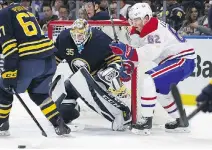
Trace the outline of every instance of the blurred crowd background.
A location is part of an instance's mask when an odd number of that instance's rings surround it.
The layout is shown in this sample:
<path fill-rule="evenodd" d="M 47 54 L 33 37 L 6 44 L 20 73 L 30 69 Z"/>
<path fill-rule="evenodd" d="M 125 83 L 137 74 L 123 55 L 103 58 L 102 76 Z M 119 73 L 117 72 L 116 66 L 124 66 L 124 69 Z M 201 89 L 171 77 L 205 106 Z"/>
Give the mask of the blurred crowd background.
<path fill-rule="evenodd" d="M 108 8 L 110 8 L 112 14 L 114 19 L 118 19 L 128 21 L 128 12 L 131 6 L 136 3 L 141 2 L 147 2 L 151 7 L 154 13 L 154 16 L 170 24 L 176 31 L 182 35 L 212 35 L 212 13 L 211 8 L 212 4 L 212 0 L 165 0 L 167 1 L 159 0 L 110 0 L 109 5 L 107 0 L 13 0 L 19 2 L 33 13 L 34 13 L 40 25 L 45 32 L 47 31 L 48 22 L 52 20 L 74 20 L 78 18 L 83 18 L 87 20 L 109 20 L 109 15 Z M 0 0 L 0 9 L 4 8 L 8 4 Z"/>

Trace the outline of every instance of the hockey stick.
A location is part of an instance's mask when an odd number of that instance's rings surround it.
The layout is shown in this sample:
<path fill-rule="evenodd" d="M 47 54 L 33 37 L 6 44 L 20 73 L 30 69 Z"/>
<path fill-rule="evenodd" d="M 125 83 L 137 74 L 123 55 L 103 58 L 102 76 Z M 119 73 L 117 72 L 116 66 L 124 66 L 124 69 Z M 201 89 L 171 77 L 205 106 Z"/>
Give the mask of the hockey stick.
<path fill-rule="evenodd" d="M 172 86 L 172 87 L 171 91 L 173 96 L 176 103 L 176 105 L 179 101 L 181 104 L 180 103 L 181 106 L 179 107 L 182 107 L 182 102 L 179 91 L 176 85 Z M 199 106 L 187 116 L 188 121 L 189 120 L 192 119 L 195 115 L 201 111 L 203 107 L 208 103 L 205 102 L 203 103 Z"/>
<path fill-rule="evenodd" d="M 23 100 L 17 92 L 13 89 L 12 90 L 13 92 L 19 100 L 30 116 L 34 121 L 41 131 L 43 136 L 47 137 L 47 134 L 46 133 L 37 120 L 27 106 L 24 102 Z"/>
<path fill-rule="evenodd" d="M 187 118 L 188 118 L 188 120 L 192 119 L 195 115 L 201 111 L 203 107 L 206 107 L 204 106 L 208 103 L 206 102 L 203 103 L 199 106 L 191 113 L 189 114 Z"/>
<path fill-rule="evenodd" d="M 115 30 L 115 27 L 112 14 L 111 11 L 110 5 L 111 3 L 109 1 L 111 0 L 108 0 L 108 9 L 109 14 L 112 27 L 114 36 L 115 43 L 116 42 L 117 44 L 119 40 Z"/>
<path fill-rule="evenodd" d="M 173 96 L 176 103 L 177 107 L 179 111 L 180 117 L 180 124 L 185 127 L 188 127 L 189 126 L 188 119 L 186 116 L 186 113 L 184 108 L 183 107 L 181 97 L 178 89 L 176 85 L 174 83 L 171 88 L 171 92 Z"/>

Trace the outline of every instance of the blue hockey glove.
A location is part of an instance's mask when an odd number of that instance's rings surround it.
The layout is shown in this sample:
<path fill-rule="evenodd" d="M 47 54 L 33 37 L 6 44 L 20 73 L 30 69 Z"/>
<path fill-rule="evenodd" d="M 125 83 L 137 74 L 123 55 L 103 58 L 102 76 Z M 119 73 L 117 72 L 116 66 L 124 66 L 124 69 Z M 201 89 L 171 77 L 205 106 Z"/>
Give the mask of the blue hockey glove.
<path fill-rule="evenodd" d="M 197 106 L 198 106 L 205 102 L 207 103 L 202 109 L 203 112 L 212 112 L 212 84 L 210 84 L 206 86 L 202 91 L 200 95 L 198 95 L 196 100 L 197 102 Z"/>
<path fill-rule="evenodd" d="M 123 60 L 129 60 L 137 62 L 138 61 L 138 57 L 137 54 L 136 49 L 135 49 L 127 44 L 125 44 L 121 42 L 115 43 L 117 42 L 112 42 L 110 45 L 111 48 L 114 54 L 122 57 Z"/>
<path fill-rule="evenodd" d="M 121 81 L 125 82 L 129 82 L 127 81 L 131 80 L 131 76 L 135 68 L 134 62 L 133 64 L 131 61 L 125 61 L 127 60 L 123 61 L 123 66 L 121 67 L 120 74 Z"/>

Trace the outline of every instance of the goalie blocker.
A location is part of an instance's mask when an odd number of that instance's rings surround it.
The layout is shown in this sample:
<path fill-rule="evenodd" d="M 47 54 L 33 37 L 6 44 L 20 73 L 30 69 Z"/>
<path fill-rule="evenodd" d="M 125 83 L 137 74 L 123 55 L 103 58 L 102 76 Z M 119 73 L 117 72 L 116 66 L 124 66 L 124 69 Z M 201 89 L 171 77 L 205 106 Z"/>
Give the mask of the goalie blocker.
<path fill-rule="evenodd" d="M 59 110 L 62 115 L 62 116 L 66 122 L 67 123 L 79 117 L 79 114 L 80 110 L 76 100 L 80 100 L 84 101 L 87 106 L 97 113 L 105 118 L 109 121 L 112 122 L 112 129 L 118 131 L 125 130 L 128 124 L 131 123 L 131 113 L 129 107 L 122 102 L 118 99 L 105 91 L 101 88 L 85 68 L 80 68 L 77 72 L 69 77 L 65 82 L 65 88 L 63 80 L 64 81 L 62 76 L 58 76 L 53 83 L 51 91 L 51 96 L 52 94 L 53 99 L 57 99 L 56 103 L 59 107 Z M 67 91 L 70 94 L 71 91 L 73 97 L 74 94 L 75 99 L 68 99 L 67 96 Z"/>

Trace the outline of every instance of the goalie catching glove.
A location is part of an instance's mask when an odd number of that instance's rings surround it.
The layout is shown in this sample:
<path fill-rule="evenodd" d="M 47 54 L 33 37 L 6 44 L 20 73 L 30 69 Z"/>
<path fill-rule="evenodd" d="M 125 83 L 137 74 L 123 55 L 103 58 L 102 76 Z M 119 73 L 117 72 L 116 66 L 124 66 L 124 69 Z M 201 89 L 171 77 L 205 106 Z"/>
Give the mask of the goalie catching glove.
<path fill-rule="evenodd" d="M 103 70 L 98 71 L 97 75 L 100 81 L 101 82 L 105 85 L 106 89 L 110 89 L 108 88 L 111 87 L 116 90 L 120 89 L 122 85 L 122 84 L 119 78 L 119 72 L 120 66 L 117 65 L 119 64 L 114 64 L 113 66 L 115 67 L 112 67 L 112 65 L 109 65 L 109 67 Z"/>
<path fill-rule="evenodd" d="M 115 96 L 119 97 L 120 98 L 125 98 L 129 96 L 130 95 L 127 89 L 121 81 L 120 78 L 120 74 L 119 74 L 121 67 L 120 65 L 116 63 L 113 63 L 107 66 L 109 67 L 107 68 L 103 70 L 103 69 L 97 72 L 97 76 L 95 78 L 96 80 L 102 88 L 102 83 L 103 85 L 105 90 L 106 90 L 111 93 Z"/>

